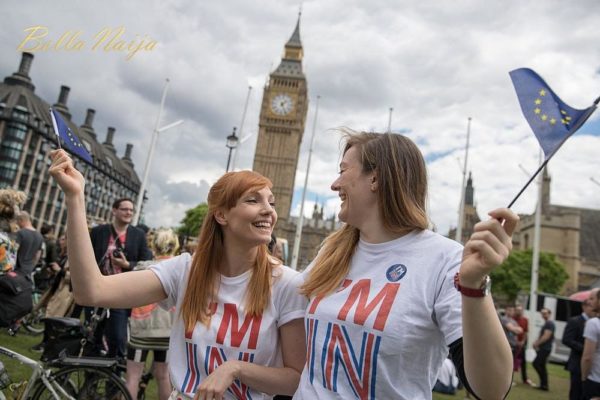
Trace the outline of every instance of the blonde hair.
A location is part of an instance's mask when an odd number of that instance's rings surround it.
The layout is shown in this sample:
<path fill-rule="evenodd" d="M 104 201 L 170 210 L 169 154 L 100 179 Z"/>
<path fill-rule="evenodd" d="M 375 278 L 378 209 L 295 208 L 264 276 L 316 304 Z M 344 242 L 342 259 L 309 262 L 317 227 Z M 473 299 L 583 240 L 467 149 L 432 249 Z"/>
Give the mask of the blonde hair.
<path fill-rule="evenodd" d="M 175 232 L 171 229 L 166 229 L 162 228 L 153 232 L 152 235 L 151 245 L 155 256 L 161 257 L 166 256 L 174 256 L 179 249 L 179 240 Z"/>
<path fill-rule="evenodd" d="M 215 213 L 220 210 L 228 210 L 235 207 L 240 197 L 249 190 L 259 190 L 266 187 L 272 188 L 271 181 L 258 173 L 250 171 L 227 172 L 210 189 L 207 200 L 208 210 L 199 233 L 198 242 L 192 261 L 190 274 L 181 309 L 181 313 L 186 331 L 191 331 L 198 321 L 208 324 L 211 316 L 209 309 L 218 289 L 218 266 L 224 255 L 224 239 L 222 227 L 215 219 Z M 270 261 L 266 243 L 257 247 L 257 255 L 248 287 L 245 300 L 246 311 L 247 315 L 261 315 L 264 310 L 270 302 L 272 268 L 275 264 Z"/>
<path fill-rule="evenodd" d="M 345 145 L 343 154 L 353 147 L 358 150 L 363 173 L 375 172 L 378 184 L 377 194 L 379 210 L 384 228 L 393 233 L 407 233 L 416 229 L 422 230 L 430 226 L 426 212 L 427 176 L 425 162 L 420 151 L 412 141 L 403 135 L 387 133 L 383 134 L 378 133 L 356 132 L 344 128 Z M 350 263 L 360 236 L 359 230 L 345 223 L 343 227 L 326 238 L 310 272 L 307 280 L 301 287 L 301 292 L 309 297 L 329 294 L 337 288 L 348 274 Z"/>

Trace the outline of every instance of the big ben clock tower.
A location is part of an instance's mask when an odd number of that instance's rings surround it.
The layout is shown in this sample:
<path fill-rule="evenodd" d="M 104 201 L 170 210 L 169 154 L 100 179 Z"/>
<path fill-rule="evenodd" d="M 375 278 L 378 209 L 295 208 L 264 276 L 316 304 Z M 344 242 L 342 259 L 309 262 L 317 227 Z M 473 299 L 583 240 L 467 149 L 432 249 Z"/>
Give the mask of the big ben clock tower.
<path fill-rule="evenodd" d="M 284 55 L 278 67 L 270 74 L 268 83 L 264 87 L 262 103 L 259 120 L 259 131 L 253 165 L 253 169 L 267 177 L 273 182 L 273 191 L 276 202 L 276 208 L 280 222 L 288 220 L 292 201 L 296 170 L 308 107 L 306 79 L 302 69 L 303 50 L 300 38 L 300 15 L 294 32 L 286 44 Z"/>

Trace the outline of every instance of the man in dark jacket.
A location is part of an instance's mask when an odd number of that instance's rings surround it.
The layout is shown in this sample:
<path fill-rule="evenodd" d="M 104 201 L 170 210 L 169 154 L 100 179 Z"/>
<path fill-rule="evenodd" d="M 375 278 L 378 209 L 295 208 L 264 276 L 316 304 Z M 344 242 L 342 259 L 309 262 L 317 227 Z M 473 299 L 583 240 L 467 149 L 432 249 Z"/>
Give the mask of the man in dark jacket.
<path fill-rule="evenodd" d="M 570 318 L 567 323 L 563 334 L 562 343 L 571 349 L 570 355 L 565 368 L 570 372 L 570 381 L 569 400 L 579 400 L 583 399 L 582 394 L 581 365 L 581 359 L 583 350 L 584 340 L 583 334 L 586 321 L 596 315 L 587 298 L 582 304 L 583 312 L 579 315 Z M 599 289 L 593 289 L 589 296 L 596 296 Z"/>
<path fill-rule="evenodd" d="M 114 202 L 112 208 L 113 220 L 111 224 L 100 225 L 93 228 L 90 234 L 96 261 L 103 274 L 110 275 L 131 271 L 137 262 L 152 259 L 152 254 L 147 245 L 145 233 L 141 230 L 130 225 L 134 212 L 133 200 L 126 198 L 121 198 Z M 110 309 L 109 316 L 104 325 L 104 334 L 107 340 L 108 348 L 107 356 L 123 358 L 126 356 L 127 344 L 127 326 L 130 309 Z M 100 325 L 98 330 L 102 332 Z"/>

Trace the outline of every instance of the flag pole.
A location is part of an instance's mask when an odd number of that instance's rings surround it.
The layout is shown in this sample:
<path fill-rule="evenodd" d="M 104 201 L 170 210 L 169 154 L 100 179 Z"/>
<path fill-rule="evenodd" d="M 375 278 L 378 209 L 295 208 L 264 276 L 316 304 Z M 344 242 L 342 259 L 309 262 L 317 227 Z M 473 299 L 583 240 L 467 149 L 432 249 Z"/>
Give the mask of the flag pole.
<path fill-rule="evenodd" d="M 309 149 L 309 153 L 302 197 L 301 202 L 300 210 L 300 214 L 297 222 L 294 241 L 294 245 L 292 253 L 292 259 L 290 267 L 295 270 L 297 270 L 298 257 L 301 239 L 302 230 L 303 226 L 304 212 L 304 205 L 308 182 L 313 146 L 315 135 L 316 127 L 319 105 L 320 95 L 318 95 L 316 101 L 315 113 L 312 132 L 311 140 Z"/>
<path fill-rule="evenodd" d="M 388 122 L 387 133 L 391 133 L 391 129 L 392 119 L 393 108 L 391 106 L 389 109 L 389 115 Z"/>
<path fill-rule="evenodd" d="M 534 315 L 537 310 L 537 294 L 538 288 L 539 266 L 540 241 L 541 239 L 541 218 L 543 199 L 543 175 L 540 175 L 538 179 L 538 197 L 534 220 L 534 237 L 532 253 L 532 263 L 530 289 L 529 306 L 530 315 Z M 542 163 L 542 168 L 538 170 L 543 170 L 545 163 Z M 540 159 L 541 161 L 542 153 L 540 149 Z"/>
<path fill-rule="evenodd" d="M 465 156 L 463 168 L 463 176 L 461 188 L 461 194 L 459 206 L 458 217 L 458 223 L 456 231 L 455 240 L 460 243 L 462 243 L 462 229 L 464 217 L 465 196 L 466 184 L 466 178 L 468 158 L 469 147 L 470 141 L 470 133 L 471 117 L 468 117 L 467 136 L 466 144 L 465 149 Z"/>
<path fill-rule="evenodd" d="M 58 127 L 54 118 L 52 114 L 52 109 L 50 106 L 49 110 L 51 117 L 51 119 L 56 137 L 57 137 L 57 141 L 58 149 L 62 149 L 61 143 L 60 142 L 60 138 L 59 134 Z"/>
<path fill-rule="evenodd" d="M 594 102 L 591 107 L 588 108 L 584 115 L 575 122 L 574 126 L 570 129 L 568 134 L 565 137 L 553 151 L 546 158 L 536 171 L 508 205 L 507 208 L 511 208 L 511 207 L 525 190 L 537 175 L 541 172 L 548 162 L 569 137 L 583 125 L 587 120 L 594 112 L 597 108 L 597 106 L 600 101 L 600 96 Z"/>
<path fill-rule="evenodd" d="M 240 125 L 240 128 L 238 132 L 238 135 L 240 138 L 236 147 L 233 152 L 233 156 L 231 168 L 231 171 L 235 171 L 236 162 L 237 158 L 237 155 L 240 149 L 242 142 L 243 131 L 246 114 L 250 96 L 252 90 L 252 86 L 249 86 L 247 95 L 244 107 Z"/>
<path fill-rule="evenodd" d="M 138 194 L 134 217 L 132 223 L 134 226 L 138 224 L 141 213 L 141 209 L 143 201 L 145 188 L 146 186 L 152 158 L 159 132 L 159 126 L 161 119 L 169 83 L 168 77 L 165 82 L 160 105 L 159 111 L 156 122 L 155 127 L 152 135 L 151 144 L 148 155 L 146 160 L 143 179 L 141 183 L 140 190 Z"/>

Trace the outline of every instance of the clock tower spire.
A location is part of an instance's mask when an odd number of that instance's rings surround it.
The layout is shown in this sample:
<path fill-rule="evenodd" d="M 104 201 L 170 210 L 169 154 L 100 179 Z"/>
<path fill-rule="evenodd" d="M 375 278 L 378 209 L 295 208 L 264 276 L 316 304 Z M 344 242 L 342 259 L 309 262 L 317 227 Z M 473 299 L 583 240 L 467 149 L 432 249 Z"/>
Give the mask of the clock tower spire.
<path fill-rule="evenodd" d="M 273 183 L 273 188 L 278 216 L 281 221 L 288 220 L 292 201 L 296 170 L 308 107 L 307 87 L 306 80 L 302 67 L 303 51 L 300 35 L 300 20 L 301 14 L 299 14 L 296 26 L 284 49 L 284 54 L 278 67 L 270 74 L 269 79 L 264 89 L 259 121 L 259 130 L 253 166 L 254 170 L 269 178 Z"/>

